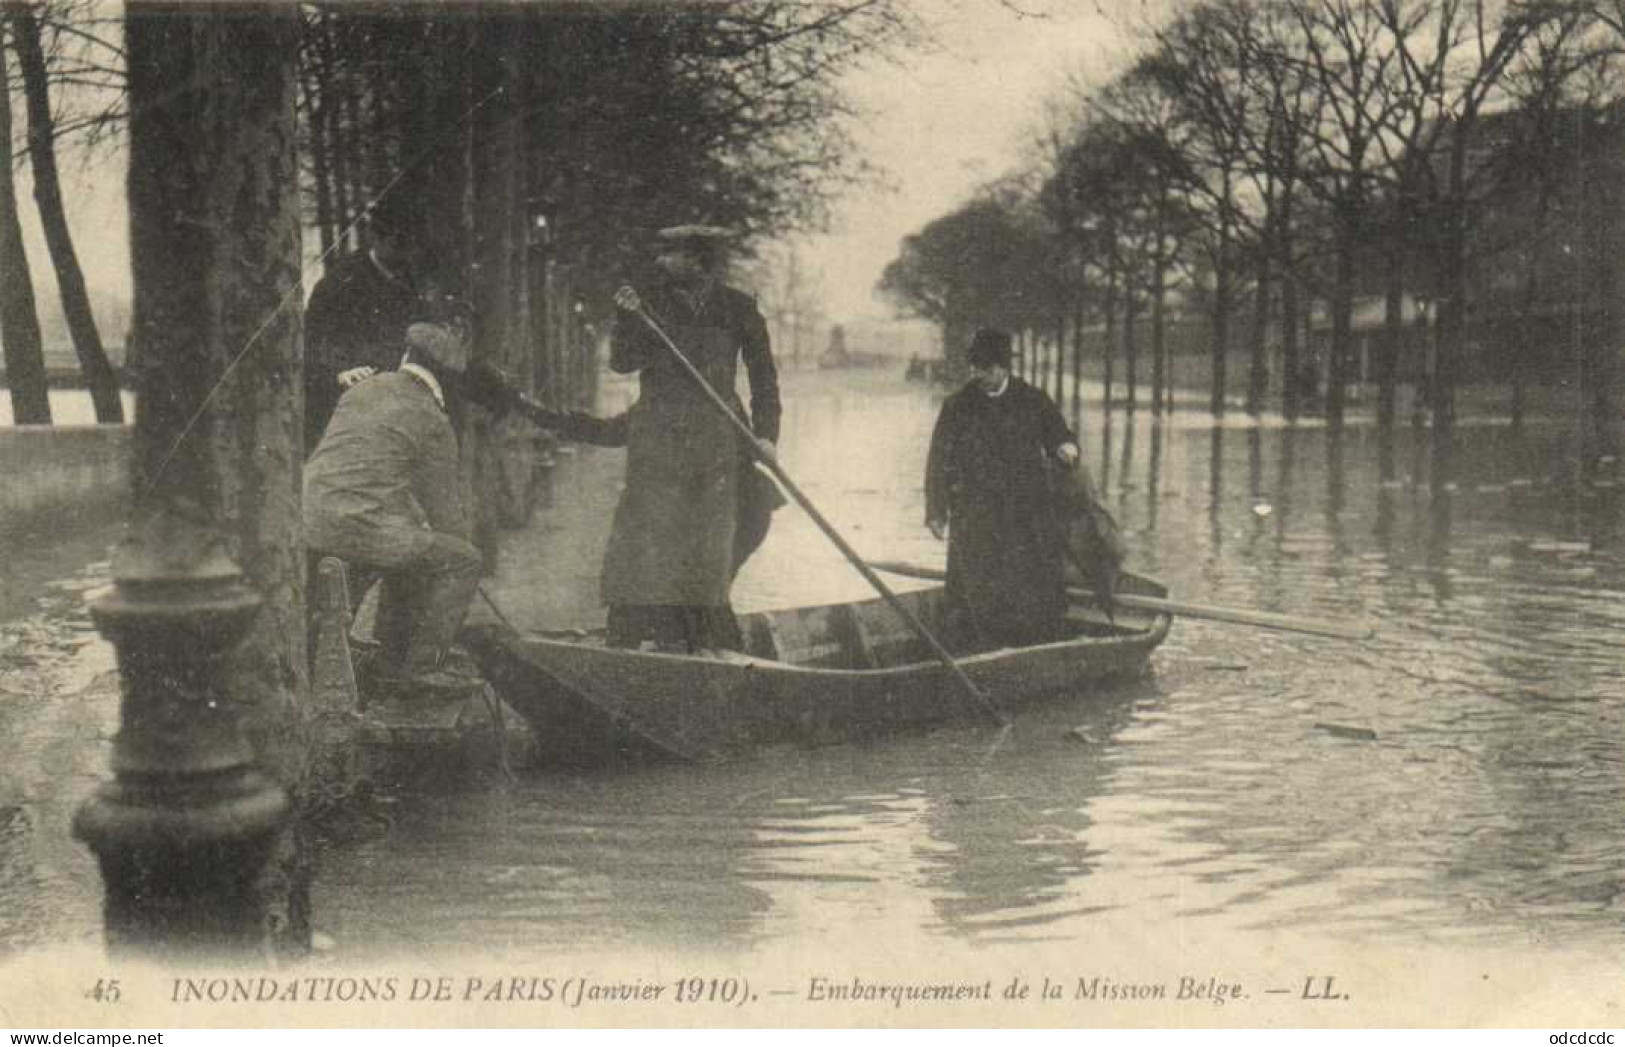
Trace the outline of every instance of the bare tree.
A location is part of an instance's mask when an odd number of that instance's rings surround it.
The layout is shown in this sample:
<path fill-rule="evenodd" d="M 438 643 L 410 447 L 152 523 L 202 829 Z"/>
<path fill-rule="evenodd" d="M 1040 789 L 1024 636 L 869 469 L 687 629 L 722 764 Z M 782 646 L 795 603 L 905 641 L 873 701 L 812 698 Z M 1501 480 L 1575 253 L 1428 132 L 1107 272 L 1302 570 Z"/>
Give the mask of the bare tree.
<path fill-rule="evenodd" d="M 1221 0 L 1196 7 L 1157 34 L 1158 47 L 1139 66 L 1174 105 L 1174 117 L 1183 127 L 1176 144 L 1182 162 L 1176 168 L 1203 217 L 1214 282 L 1211 347 L 1212 372 L 1211 409 L 1215 417 L 1224 414 L 1239 229 L 1245 219 L 1238 202 L 1238 185 L 1244 176 L 1253 126 L 1265 102 L 1257 92 L 1253 67 L 1258 55 L 1258 11 L 1249 0 Z"/>
<path fill-rule="evenodd" d="M 23 78 L 28 114 L 28 149 L 34 180 L 34 193 L 60 293 L 64 315 L 83 376 L 91 396 L 98 423 L 122 424 L 124 416 L 118 378 L 104 349 L 66 217 L 56 159 L 56 128 L 51 106 L 47 60 L 41 37 L 41 19 L 37 8 L 24 0 L 8 0 L 4 8 Z"/>
<path fill-rule="evenodd" d="M 1356 256 L 1370 219 L 1374 189 L 1383 160 L 1379 141 L 1389 124 L 1397 96 L 1387 88 L 1399 60 L 1386 36 L 1388 30 L 1377 5 L 1349 0 L 1286 0 L 1299 29 L 1306 72 L 1318 85 L 1316 120 L 1309 126 L 1313 161 L 1304 183 L 1330 210 L 1334 264 L 1329 300 L 1331 335 L 1328 350 L 1325 408 L 1328 422 L 1336 427 L 1343 423 L 1347 363 L 1352 347 L 1351 315 L 1356 286 Z"/>
<path fill-rule="evenodd" d="M 28 259 L 22 236 L 13 171 L 12 127 L 9 71 L 5 48 L 0 42 L 0 341 L 3 347 L 14 420 L 17 424 L 48 424 L 52 422 L 41 333 Z"/>

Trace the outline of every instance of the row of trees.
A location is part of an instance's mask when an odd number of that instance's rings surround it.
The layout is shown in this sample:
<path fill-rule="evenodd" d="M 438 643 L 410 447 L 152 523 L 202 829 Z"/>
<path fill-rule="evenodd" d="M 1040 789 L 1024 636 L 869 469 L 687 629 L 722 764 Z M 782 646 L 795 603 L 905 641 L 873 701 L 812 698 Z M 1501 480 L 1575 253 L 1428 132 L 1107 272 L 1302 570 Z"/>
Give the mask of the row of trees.
<path fill-rule="evenodd" d="M 29 165 L 34 194 L 69 333 L 99 422 L 115 423 L 124 420 L 118 380 L 103 345 L 68 224 L 57 161 L 58 141 L 93 147 L 122 118 L 125 76 L 115 28 L 103 19 L 89 0 L 6 0 L 0 7 L 0 218 L 0 336 L 15 420 L 21 424 L 48 424 L 51 420 L 40 320 L 21 225 L 14 165 Z M 25 115 L 21 136 L 16 136 L 11 102 L 16 93 L 23 98 Z M 17 69 L 20 92 L 13 88 L 12 67 Z"/>
<path fill-rule="evenodd" d="M 1524 316 L 1562 312 L 1583 335 L 1586 373 L 1606 376 L 1623 335 L 1612 304 L 1625 290 L 1618 258 L 1621 219 L 1618 57 L 1624 40 L 1618 0 L 1205 0 L 1140 33 L 1144 48 L 1130 66 L 1105 85 L 1074 84 L 1049 100 L 1027 164 L 906 240 L 880 286 L 906 309 L 942 323 L 950 353 L 963 343 L 962 326 L 989 321 L 1043 333 L 1064 352 L 1069 332 L 1075 370 L 1089 333 L 1100 332 L 1109 383 L 1119 353 L 1134 384 L 1140 338 L 1149 333 L 1154 407 L 1162 405 L 1166 326 L 1171 314 L 1203 317 L 1211 353 L 1212 411 L 1224 412 L 1232 347 L 1247 347 L 1246 409 L 1260 412 L 1269 395 L 1267 345 L 1279 344 L 1282 408 L 1296 416 L 1317 382 L 1304 346 L 1309 301 L 1324 303 L 1325 412 L 1332 425 L 1343 421 L 1356 299 L 1381 294 L 1387 319 L 1374 356 L 1381 422 L 1393 424 L 1398 366 L 1416 300 L 1429 304 L 1427 395 L 1436 422 L 1448 428 L 1468 346 L 1510 298 L 1521 301 Z"/>
<path fill-rule="evenodd" d="M 551 390 L 561 363 L 532 348 L 561 326 L 540 307 L 547 300 L 588 322 L 604 308 L 612 281 L 644 274 L 651 231 L 686 220 L 732 225 L 764 238 L 817 225 L 829 198 L 867 174 L 850 149 L 847 118 L 854 115 L 838 84 L 845 71 L 910 39 L 918 27 L 897 0 L 725 0 L 701 5 L 387 5 L 317 2 L 300 7 L 298 135 L 303 212 L 322 254 L 366 246 L 365 211 L 389 193 L 418 200 L 437 281 L 471 295 L 482 315 L 480 352 L 525 380 Z M 91 0 L 4 0 L 4 21 L 27 95 L 27 143 L 23 145 L 0 123 L 0 169 L 28 159 L 72 331 L 102 421 L 120 421 L 116 379 L 102 352 L 67 234 L 54 168 L 55 143 L 79 147 L 86 132 L 123 135 L 125 75 L 119 28 L 105 24 Z M 32 289 L 9 180 L 0 183 L 0 298 L 8 378 L 18 422 L 50 421 Z"/>

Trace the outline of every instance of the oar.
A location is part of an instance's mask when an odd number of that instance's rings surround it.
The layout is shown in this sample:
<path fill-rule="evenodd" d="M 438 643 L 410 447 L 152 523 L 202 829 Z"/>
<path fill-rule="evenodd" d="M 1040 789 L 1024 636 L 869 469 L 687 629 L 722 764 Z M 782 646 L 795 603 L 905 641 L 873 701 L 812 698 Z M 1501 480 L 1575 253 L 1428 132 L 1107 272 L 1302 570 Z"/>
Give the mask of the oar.
<path fill-rule="evenodd" d="M 1010 721 L 1003 711 L 972 681 L 941 643 L 842 537 L 792 480 L 775 458 L 761 453 L 757 447 L 755 434 L 705 378 L 648 312 L 640 306 L 635 312 L 660 339 L 718 412 L 744 437 L 755 455 L 845 557 L 908 625 L 990 717 L 1001 726 L 1008 726 Z"/>
<path fill-rule="evenodd" d="M 1114 605 L 1138 610 L 1296 632 L 1347 640 L 1364 640 L 1373 636 L 1374 630 L 1367 626 L 1294 615 L 1283 615 L 1251 610 L 1203 605 L 1120 591 L 1112 595 Z M 875 561 L 871 567 L 901 576 L 940 581 L 945 580 L 946 572 L 939 569 L 904 563 Z M 1096 594 L 1090 590 L 1070 587 L 1065 591 L 1071 600 L 1096 600 Z"/>

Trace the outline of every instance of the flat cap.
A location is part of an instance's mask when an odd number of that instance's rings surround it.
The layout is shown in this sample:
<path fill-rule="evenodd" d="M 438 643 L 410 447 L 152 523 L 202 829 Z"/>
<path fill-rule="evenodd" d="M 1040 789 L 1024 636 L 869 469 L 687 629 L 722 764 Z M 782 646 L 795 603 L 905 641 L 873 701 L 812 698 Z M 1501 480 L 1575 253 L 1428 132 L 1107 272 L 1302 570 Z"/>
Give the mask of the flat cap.
<path fill-rule="evenodd" d="M 454 369 L 460 369 L 466 361 L 466 345 L 443 321 L 430 321 L 410 324 L 405 338 L 408 348 L 426 355 L 437 364 Z"/>

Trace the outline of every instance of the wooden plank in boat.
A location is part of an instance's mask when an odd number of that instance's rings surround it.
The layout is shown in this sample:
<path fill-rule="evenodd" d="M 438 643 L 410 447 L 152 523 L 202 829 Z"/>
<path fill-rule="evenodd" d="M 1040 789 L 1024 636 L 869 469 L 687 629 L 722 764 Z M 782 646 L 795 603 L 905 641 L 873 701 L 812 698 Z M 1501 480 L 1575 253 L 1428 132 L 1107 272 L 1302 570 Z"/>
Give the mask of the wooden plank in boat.
<path fill-rule="evenodd" d="M 778 650 L 778 660 L 786 664 L 822 668 L 848 668 L 851 660 L 847 637 L 843 635 L 834 615 L 827 606 L 776 611 L 766 616 Z"/>

